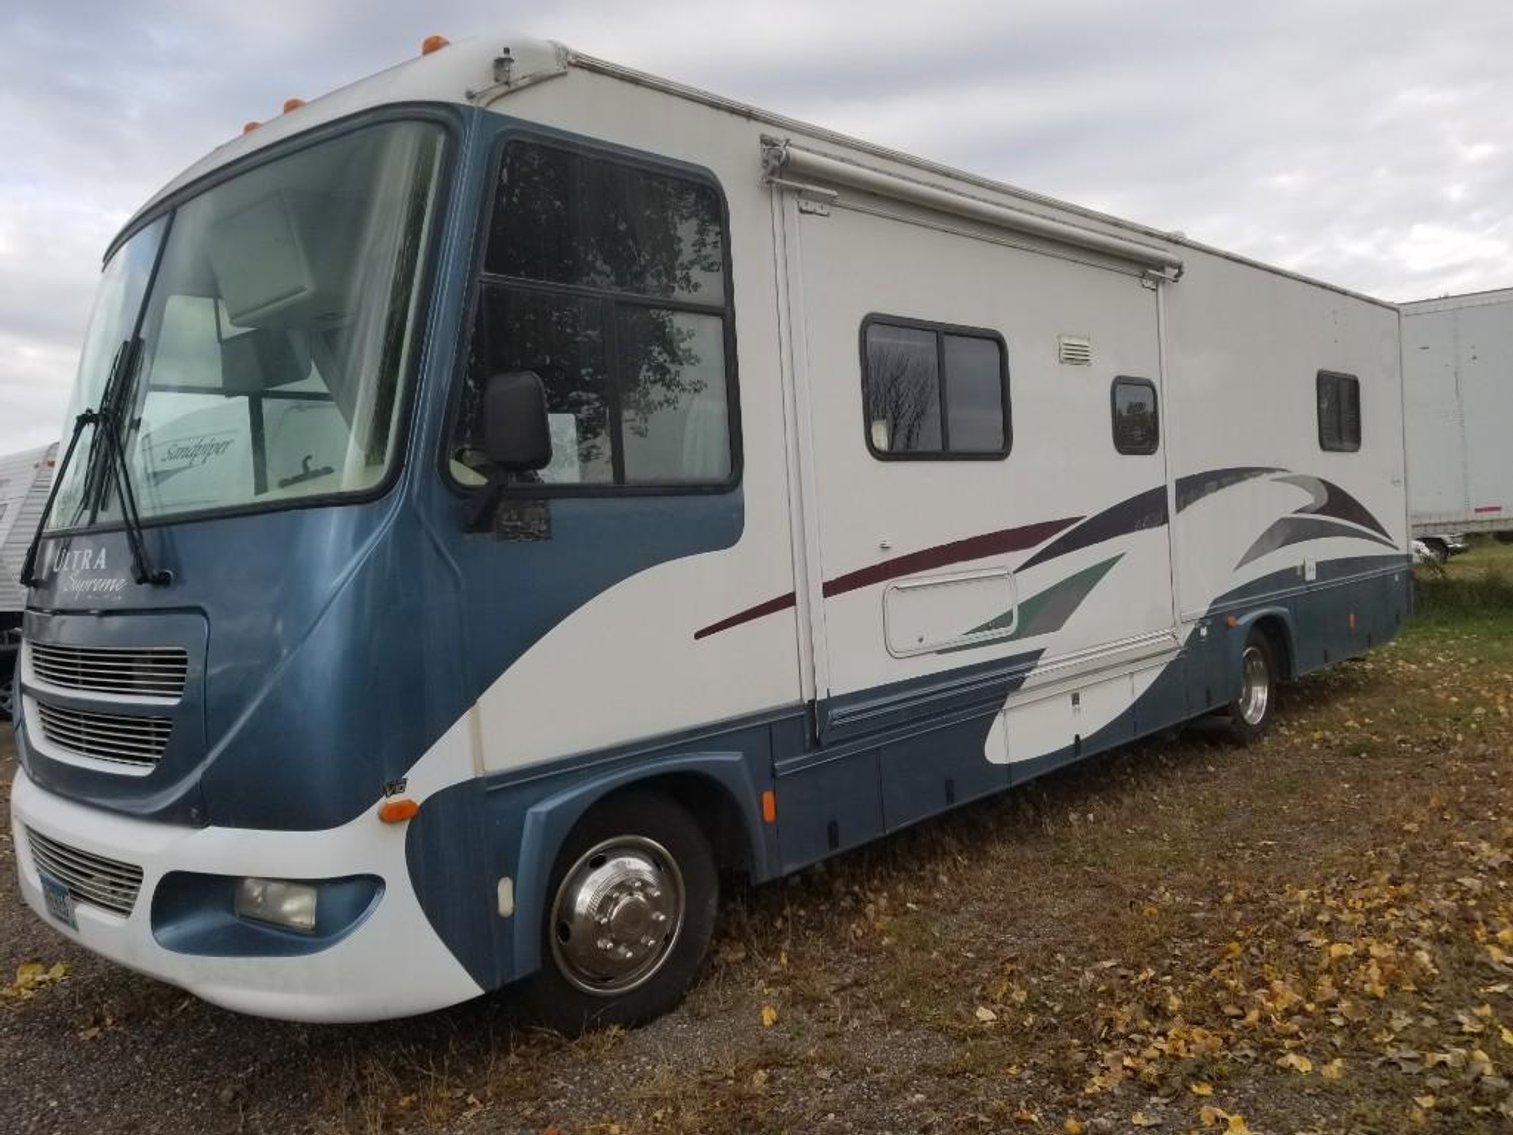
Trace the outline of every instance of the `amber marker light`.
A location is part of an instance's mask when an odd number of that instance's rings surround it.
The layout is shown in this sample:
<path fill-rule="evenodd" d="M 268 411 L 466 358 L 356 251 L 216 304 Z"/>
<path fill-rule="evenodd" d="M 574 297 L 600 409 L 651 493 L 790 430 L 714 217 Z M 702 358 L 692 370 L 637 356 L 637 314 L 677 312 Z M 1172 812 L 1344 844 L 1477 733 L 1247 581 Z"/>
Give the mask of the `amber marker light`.
<path fill-rule="evenodd" d="M 398 823 L 405 822 L 415 817 L 421 808 L 418 802 L 409 798 L 395 798 L 387 800 L 379 807 L 378 814 L 380 821 L 387 823 Z"/>
<path fill-rule="evenodd" d="M 284 114 L 296 110 L 305 105 L 305 100 L 298 98 L 289 98 L 283 103 L 282 110 Z"/>
<path fill-rule="evenodd" d="M 1233 615 L 1228 615 L 1225 620 L 1226 626 L 1233 629 L 1239 625 L 1239 619 Z"/>
<path fill-rule="evenodd" d="M 764 790 L 761 794 L 761 808 L 763 821 L 769 824 L 775 823 L 776 817 L 776 807 L 775 792 L 771 790 Z"/>
<path fill-rule="evenodd" d="M 421 52 L 422 56 L 431 54 L 449 45 L 449 40 L 444 36 L 437 34 L 433 34 L 424 39 L 421 46 Z"/>
<path fill-rule="evenodd" d="M 242 129 L 243 134 L 249 134 L 260 127 L 261 123 L 257 121 L 250 121 L 245 123 Z"/>

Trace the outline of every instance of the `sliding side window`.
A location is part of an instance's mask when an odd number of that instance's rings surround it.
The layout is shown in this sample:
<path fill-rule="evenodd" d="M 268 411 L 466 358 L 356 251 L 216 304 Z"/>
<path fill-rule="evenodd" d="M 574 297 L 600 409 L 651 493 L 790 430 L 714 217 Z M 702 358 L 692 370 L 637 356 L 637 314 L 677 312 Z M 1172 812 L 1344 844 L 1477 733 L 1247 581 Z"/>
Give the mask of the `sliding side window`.
<path fill-rule="evenodd" d="M 482 390 L 490 375 L 526 370 L 539 374 L 546 389 L 553 454 L 539 478 L 547 491 L 643 491 L 712 489 L 734 483 L 738 473 L 733 327 L 724 208 L 711 180 L 552 143 L 512 139 L 503 149 L 452 453 L 452 473 L 463 484 L 477 484 L 485 474 L 479 413 Z"/>
<path fill-rule="evenodd" d="M 1316 378 L 1319 442 L 1322 449 L 1328 451 L 1356 452 L 1361 448 L 1361 417 L 1360 384 L 1356 376 L 1336 372 L 1319 371 Z"/>
<path fill-rule="evenodd" d="M 995 332 L 874 316 L 863 322 L 862 373 L 868 447 L 881 459 L 1003 458 L 1009 452 L 1011 437 L 1006 347 L 1002 338 Z"/>
<path fill-rule="evenodd" d="M 1159 445 L 1159 430 L 1156 389 L 1154 383 L 1146 379 L 1121 376 L 1115 379 L 1112 386 L 1111 401 L 1113 442 L 1117 453 L 1128 455 L 1148 455 L 1156 453 Z"/>

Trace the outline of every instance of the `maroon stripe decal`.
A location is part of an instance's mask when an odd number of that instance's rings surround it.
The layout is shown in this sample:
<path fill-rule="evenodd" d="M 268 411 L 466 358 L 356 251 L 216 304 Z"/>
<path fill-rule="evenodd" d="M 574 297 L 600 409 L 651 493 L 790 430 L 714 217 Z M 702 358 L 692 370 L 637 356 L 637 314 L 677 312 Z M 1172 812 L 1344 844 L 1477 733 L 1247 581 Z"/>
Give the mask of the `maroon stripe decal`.
<path fill-rule="evenodd" d="M 846 574 L 823 584 L 823 596 L 830 597 L 899 577 L 958 563 L 1033 547 L 1084 519 L 1073 517 L 1033 524 L 972 537 L 926 549 Z M 697 640 L 795 606 L 796 595 L 792 592 L 745 609 L 696 631 L 693 637 Z"/>
<path fill-rule="evenodd" d="M 696 631 L 694 637 L 697 640 L 770 614 L 794 607 L 796 600 L 795 593 L 791 592 L 785 595 L 748 608 L 734 615 Z"/>
<path fill-rule="evenodd" d="M 828 598 L 898 577 L 1003 553 L 1023 550 L 1037 545 L 1080 521 L 1081 516 L 1044 522 L 972 537 L 912 553 L 844 575 L 823 584 L 823 595 Z"/>

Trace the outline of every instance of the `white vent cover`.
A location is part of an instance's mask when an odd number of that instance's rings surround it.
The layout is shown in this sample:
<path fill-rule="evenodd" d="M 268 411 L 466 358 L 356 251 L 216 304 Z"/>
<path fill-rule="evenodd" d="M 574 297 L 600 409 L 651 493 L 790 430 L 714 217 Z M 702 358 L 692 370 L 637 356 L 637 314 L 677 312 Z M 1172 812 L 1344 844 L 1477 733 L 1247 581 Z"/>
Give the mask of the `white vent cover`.
<path fill-rule="evenodd" d="M 1083 336 L 1059 335 L 1058 340 L 1060 363 L 1066 365 L 1090 365 L 1092 361 L 1092 350 L 1090 338 Z"/>

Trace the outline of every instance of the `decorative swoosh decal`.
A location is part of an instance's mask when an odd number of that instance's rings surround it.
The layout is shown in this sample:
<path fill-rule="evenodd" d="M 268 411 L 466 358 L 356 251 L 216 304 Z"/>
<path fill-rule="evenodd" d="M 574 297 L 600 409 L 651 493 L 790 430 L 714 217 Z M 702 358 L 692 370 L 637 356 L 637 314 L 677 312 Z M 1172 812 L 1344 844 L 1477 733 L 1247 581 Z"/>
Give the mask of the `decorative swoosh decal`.
<path fill-rule="evenodd" d="M 1076 524 L 1082 517 L 1071 517 L 982 534 L 906 554 L 823 582 L 822 593 L 828 598 L 899 577 L 1008 552 L 1021 551 L 1035 546 Z M 791 592 L 745 609 L 695 632 L 694 638 L 698 640 L 742 624 L 795 606 L 795 594 Z"/>
<path fill-rule="evenodd" d="M 1017 569 L 1021 571 L 1074 551 L 1120 536 L 1147 529 L 1162 527 L 1168 523 L 1167 486 L 1163 484 L 1120 502 L 1088 518 L 1042 549 Z"/>
<path fill-rule="evenodd" d="M 1060 630 L 1097 584 L 1123 557 L 1121 553 L 1075 573 L 1031 597 L 1018 606 L 1018 624 L 1013 633 L 984 643 L 969 643 L 945 648 L 934 653 L 942 654 L 1035 637 Z M 978 634 L 1000 629 L 1014 620 L 1012 610 L 974 628 L 967 634 Z"/>
<path fill-rule="evenodd" d="M 1211 494 L 1251 479 L 1285 471 L 1277 467 L 1229 467 L 1178 477 L 1175 483 L 1176 508 L 1179 513 L 1198 501 Z"/>
<path fill-rule="evenodd" d="M 1269 553 L 1283 547 L 1325 537 L 1340 536 L 1366 540 L 1392 548 L 1397 548 L 1393 541 L 1328 518 L 1303 514 L 1294 514 L 1275 521 L 1252 545 L 1236 565 L 1236 570 Z"/>
<path fill-rule="evenodd" d="M 1294 485 L 1308 491 L 1314 498 L 1312 504 L 1296 510 L 1297 514 L 1305 514 L 1329 517 L 1349 522 L 1370 529 L 1391 542 L 1388 532 L 1361 502 L 1340 486 L 1325 479 L 1305 474 L 1294 474 L 1275 478 L 1279 482 Z"/>

